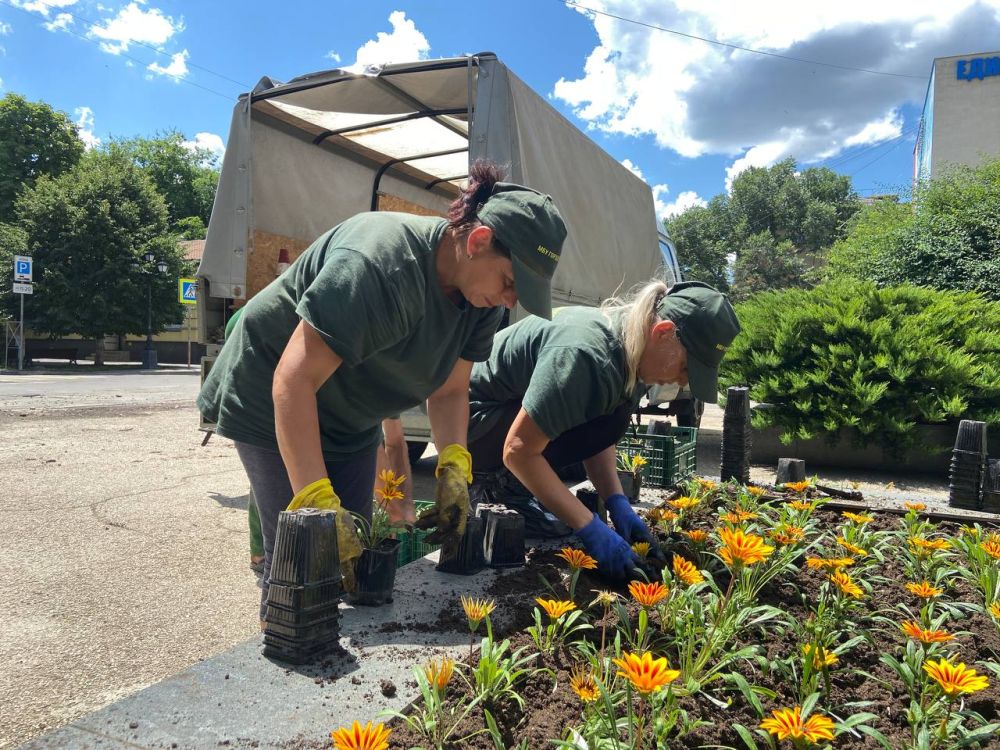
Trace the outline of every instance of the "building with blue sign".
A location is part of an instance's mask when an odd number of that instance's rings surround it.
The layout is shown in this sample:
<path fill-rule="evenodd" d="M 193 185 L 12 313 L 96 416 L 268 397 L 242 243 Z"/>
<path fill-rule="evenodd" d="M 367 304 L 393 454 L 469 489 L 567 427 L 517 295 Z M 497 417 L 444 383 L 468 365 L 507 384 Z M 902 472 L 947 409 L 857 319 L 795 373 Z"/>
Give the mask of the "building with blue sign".
<path fill-rule="evenodd" d="M 914 152 L 914 183 L 939 174 L 950 166 L 963 165 L 976 166 L 986 159 L 1000 157 L 1000 51 L 934 59 Z"/>

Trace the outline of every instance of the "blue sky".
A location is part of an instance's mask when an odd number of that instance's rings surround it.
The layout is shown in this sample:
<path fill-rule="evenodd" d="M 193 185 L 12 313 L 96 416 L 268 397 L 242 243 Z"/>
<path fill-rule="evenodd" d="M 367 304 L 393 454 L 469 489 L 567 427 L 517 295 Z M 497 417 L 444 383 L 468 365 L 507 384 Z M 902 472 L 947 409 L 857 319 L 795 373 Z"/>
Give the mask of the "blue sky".
<path fill-rule="evenodd" d="M 802 166 L 825 165 L 850 176 L 861 195 L 906 190 L 910 184 L 914 138 L 933 57 L 996 50 L 1000 32 L 1000 2 L 922 0 L 824 3 L 664 0 L 513 0 L 502 3 L 476 3 L 290 0 L 285 3 L 220 0 L 0 0 L 0 93 L 15 92 L 66 111 L 93 145 L 117 136 L 149 135 L 173 127 L 192 141 L 218 149 L 225 143 L 233 101 L 264 75 L 280 80 L 328 68 L 459 55 L 489 50 L 620 161 L 631 166 L 653 187 L 661 213 L 672 213 L 721 193 L 740 170 L 793 155 Z"/>

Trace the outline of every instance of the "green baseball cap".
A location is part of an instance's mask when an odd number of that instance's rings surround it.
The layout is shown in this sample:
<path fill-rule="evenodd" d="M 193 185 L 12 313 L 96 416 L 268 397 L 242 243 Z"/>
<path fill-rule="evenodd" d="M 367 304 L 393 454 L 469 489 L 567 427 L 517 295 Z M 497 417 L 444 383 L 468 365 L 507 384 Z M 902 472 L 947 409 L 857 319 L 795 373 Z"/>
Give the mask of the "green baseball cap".
<path fill-rule="evenodd" d="M 497 182 L 492 194 L 478 210 L 479 221 L 493 230 L 495 236 L 503 246 L 510 250 L 514 276 L 514 283 L 519 303 L 530 313 L 551 320 L 551 280 L 560 257 L 567 230 L 564 222 L 551 197 L 527 187 L 516 184 Z"/>
<path fill-rule="evenodd" d="M 709 403 L 716 403 L 718 399 L 718 368 L 727 349 L 741 328 L 732 306 L 725 295 L 708 285 L 697 281 L 677 283 L 669 289 L 656 309 L 661 319 L 673 321 L 677 326 L 678 336 L 688 355 L 687 367 L 690 390 L 696 398 Z"/>

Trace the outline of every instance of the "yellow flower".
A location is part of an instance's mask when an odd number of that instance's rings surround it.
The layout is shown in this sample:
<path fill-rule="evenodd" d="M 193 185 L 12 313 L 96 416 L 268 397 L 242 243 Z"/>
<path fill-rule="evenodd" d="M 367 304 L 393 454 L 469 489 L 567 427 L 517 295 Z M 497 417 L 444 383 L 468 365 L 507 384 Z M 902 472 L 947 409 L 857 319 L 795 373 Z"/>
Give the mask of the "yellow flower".
<path fill-rule="evenodd" d="M 688 530 L 683 532 L 692 543 L 699 544 L 706 542 L 708 538 L 708 532 L 700 529 L 696 529 L 694 530 Z"/>
<path fill-rule="evenodd" d="M 593 606 L 595 604 L 600 604 L 604 607 L 609 607 L 613 606 L 620 596 L 616 593 L 608 590 L 592 590 L 596 595 L 595 599 L 591 602 L 589 606 Z"/>
<path fill-rule="evenodd" d="M 860 524 L 868 523 L 874 521 L 874 517 L 867 514 L 859 514 L 845 511 L 841 514 L 849 520 L 855 523 Z"/>
<path fill-rule="evenodd" d="M 812 661 L 814 671 L 837 664 L 839 660 L 837 654 L 821 646 L 813 644 L 804 644 L 802 648 L 803 654 L 807 659 L 811 650 L 813 656 Z"/>
<path fill-rule="evenodd" d="M 394 471 L 388 469 L 384 469 L 379 474 L 379 478 L 385 486 L 398 487 L 406 480 L 406 475 L 404 475 L 397 477 Z"/>
<path fill-rule="evenodd" d="M 636 542 L 631 545 L 631 549 L 641 558 L 646 558 L 650 550 L 650 544 L 647 542 Z"/>
<path fill-rule="evenodd" d="M 773 540 L 779 544 L 786 545 L 792 545 L 797 543 L 803 539 L 805 530 L 800 527 L 786 524 L 781 524 L 776 528 L 768 531 L 768 536 Z"/>
<path fill-rule="evenodd" d="M 785 483 L 783 487 L 796 493 L 802 493 L 810 487 L 810 483 L 807 481 L 800 481 L 802 482 Z"/>
<path fill-rule="evenodd" d="M 867 551 L 860 547 L 850 542 L 844 537 L 838 536 L 836 540 L 838 544 L 854 555 L 859 557 L 863 557 L 867 555 Z"/>
<path fill-rule="evenodd" d="M 737 508 L 720 516 L 721 519 L 729 523 L 736 524 L 756 518 L 757 514 Z"/>
<path fill-rule="evenodd" d="M 541 606 L 552 620 L 557 620 L 567 613 L 576 608 L 576 604 L 571 601 L 559 600 L 547 600 L 536 598 L 536 602 Z"/>
<path fill-rule="evenodd" d="M 632 581 L 628 588 L 630 593 L 637 602 L 644 607 L 653 607 L 669 595 L 669 590 L 662 582 L 645 583 L 637 581 Z"/>
<path fill-rule="evenodd" d="M 939 539 L 930 540 L 920 537 L 911 537 L 909 541 L 911 548 L 915 549 L 932 550 L 942 550 L 950 548 L 950 544 L 947 540 Z"/>
<path fill-rule="evenodd" d="M 720 556 L 728 566 L 751 565 L 763 561 L 774 551 L 773 547 L 765 545 L 762 537 L 752 534 L 745 534 L 742 529 L 728 529 L 724 528 L 718 531 L 723 544 L 719 551 Z"/>
<path fill-rule="evenodd" d="M 398 488 L 407 477 L 404 475 L 397 478 L 395 474 L 392 470 L 386 469 L 380 472 L 379 477 L 384 486 L 375 490 L 376 494 L 384 501 L 390 501 L 403 499 L 404 495 Z"/>
<path fill-rule="evenodd" d="M 598 564 L 596 560 L 581 550 L 567 547 L 561 549 L 556 555 L 564 559 L 573 570 L 586 569 L 596 569 Z"/>
<path fill-rule="evenodd" d="M 746 490 L 752 497 L 758 498 L 766 494 L 766 490 L 764 488 L 753 486 L 747 486 Z"/>
<path fill-rule="evenodd" d="M 928 581 L 924 581 L 919 583 L 909 583 L 905 584 L 906 589 L 912 594 L 921 598 L 929 599 L 942 594 L 943 590 L 933 586 Z"/>
<path fill-rule="evenodd" d="M 936 664 L 932 659 L 924 663 L 923 669 L 930 677 L 936 681 L 946 695 L 950 698 L 954 698 L 963 693 L 973 693 L 987 688 L 989 683 L 987 677 L 977 675 L 975 670 L 966 667 L 964 663 L 954 665 L 942 657 Z"/>
<path fill-rule="evenodd" d="M 901 630 L 909 637 L 926 644 L 947 642 L 953 640 L 954 636 L 942 630 L 931 630 L 921 628 L 919 623 L 912 621 L 903 621 L 900 626 Z"/>
<path fill-rule="evenodd" d="M 796 500 L 787 503 L 788 507 L 798 511 L 806 511 L 810 512 L 815 509 L 816 505 L 815 502 L 808 502 Z"/>
<path fill-rule="evenodd" d="M 974 526 L 966 525 L 962 525 L 959 530 L 962 535 L 966 536 L 970 536 L 974 538 L 978 538 L 980 534 L 980 530 Z"/>
<path fill-rule="evenodd" d="M 571 672 L 570 679 L 570 686 L 583 702 L 588 703 L 595 701 L 600 697 L 600 692 L 593 674 L 590 670 L 576 665 Z"/>
<path fill-rule="evenodd" d="M 991 534 L 989 538 L 980 543 L 981 549 L 994 559 L 1000 559 L 1000 538 Z"/>
<path fill-rule="evenodd" d="M 922 511 L 926 510 L 926 504 L 919 502 L 904 502 L 904 507 L 909 510 L 914 511 Z"/>
<path fill-rule="evenodd" d="M 625 652 L 620 659 L 613 659 L 613 663 L 620 668 L 617 675 L 626 677 L 636 690 L 645 695 L 655 692 L 665 685 L 677 679 L 680 675 L 680 671 L 669 669 L 666 658 L 655 658 L 648 652 L 637 654 Z"/>
<path fill-rule="evenodd" d="M 809 556 L 806 561 L 808 568 L 815 570 L 825 570 L 830 572 L 834 572 L 838 571 L 842 568 L 850 566 L 854 564 L 854 559 L 849 557 L 837 558 L 820 558 Z"/>
<path fill-rule="evenodd" d="M 438 690 L 443 690 L 449 683 L 453 673 L 454 667 L 454 660 L 442 656 L 440 662 L 432 660 L 424 666 L 424 672 L 430 685 Z"/>
<path fill-rule="evenodd" d="M 819 714 L 812 714 L 804 722 L 801 716 L 801 706 L 772 710 L 772 717 L 764 720 L 759 724 L 760 728 L 774 735 L 780 740 L 789 739 L 796 740 L 805 739 L 812 743 L 817 743 L 821 740 L 834 740 L 834 723 L 829 717 Z"/>
<path fill-rule="evenodd" d="M 481 621 L 494 611 L 495 607 L 495 601 L 491 599 L 475 599 L 471 597 L 461 596 L 460 600 L 465 613 L 469 621 L 470 627 L 473 631 L 477 630 Z"/>
<path fill-rule="evenodd" d="M 674 553 L 672 560 L 672 565 L 675 576 L 688 585 L 694 585 L 703 581 L 704 577 L 693 563 Z"/>
<path fill-rule="evenodd" d="M 717 488 L 717 484 L 713 481 L 705 479 L 699 478 L 695 480 L 703 492 L 709 492 Z"/>
<path fill-rule="evenodd" d="M 661 509 L 659 513 L 659 522 L 672 522 L 678 519 L 679 517 L 678 513 L 677 513 L 672 510 L 668 509 Z"/>
<path fill-rule="evenodd" d="M 644 466 L 648 463 L 644 456 L 638 454 L 632 457 L 632 465 L 634 471 Z"/>
<path fill-rule="evenodd" d="M 686 510 L 694 507 L 700 503 L 700 499 L 687 496 L 683 496 L 668 502 L 668 504 L 677 510 Z"/>
<path fill-rule="evenodd" d="M 388 739 L 391 732 L 381 723 L 373 725 L 370 721 L 363 727 L 358 721 L 354 721 L 351 728 L 342 727 L 331 733 L 331 737 L 337 750 L 386 750 L 388 746 Z"/>
<path fill-rule="evenodd" d="M 1000 601 L 996 601 L 989 605 L 989 612 L 995 619 L 1000 620 Z"/>
<path fill-rule="evenodd" d="M 863 595 L 863 591 L 852 579 L 848 574 L 838 570 L 830 576 L 830 581 L 834 583 L 843 594 L 856 598 L 861 598 Z"/>

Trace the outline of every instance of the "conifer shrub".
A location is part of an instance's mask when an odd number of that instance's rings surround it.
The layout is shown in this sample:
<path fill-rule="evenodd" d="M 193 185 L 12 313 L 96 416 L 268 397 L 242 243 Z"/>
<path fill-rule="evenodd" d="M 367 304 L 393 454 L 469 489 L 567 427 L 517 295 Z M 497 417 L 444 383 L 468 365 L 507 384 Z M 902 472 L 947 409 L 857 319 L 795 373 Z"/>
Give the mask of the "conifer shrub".
<path fill-rule="evenodd" d="M 754 426 L 779 426 L 784 443 L 821 435 L 836 443 L 840 428 L 847 427 L 855 445 L 878 444 L 895 456 L 920 445 L 914 427 L 918 424 L 956 422 L 960 419 L 975 419 L 1000 424 L 1000 305 L 975 293 L 943 291 L 911 286 L 877 288 L 873 283 L 841 280 L 808 289 L 791 289 L 762 293 L 736 307 L 743 329 L 723 359 L 721 378 L 723 386 L 750 385 L 752 399 L 772 406 L 754 412 Z"/>

